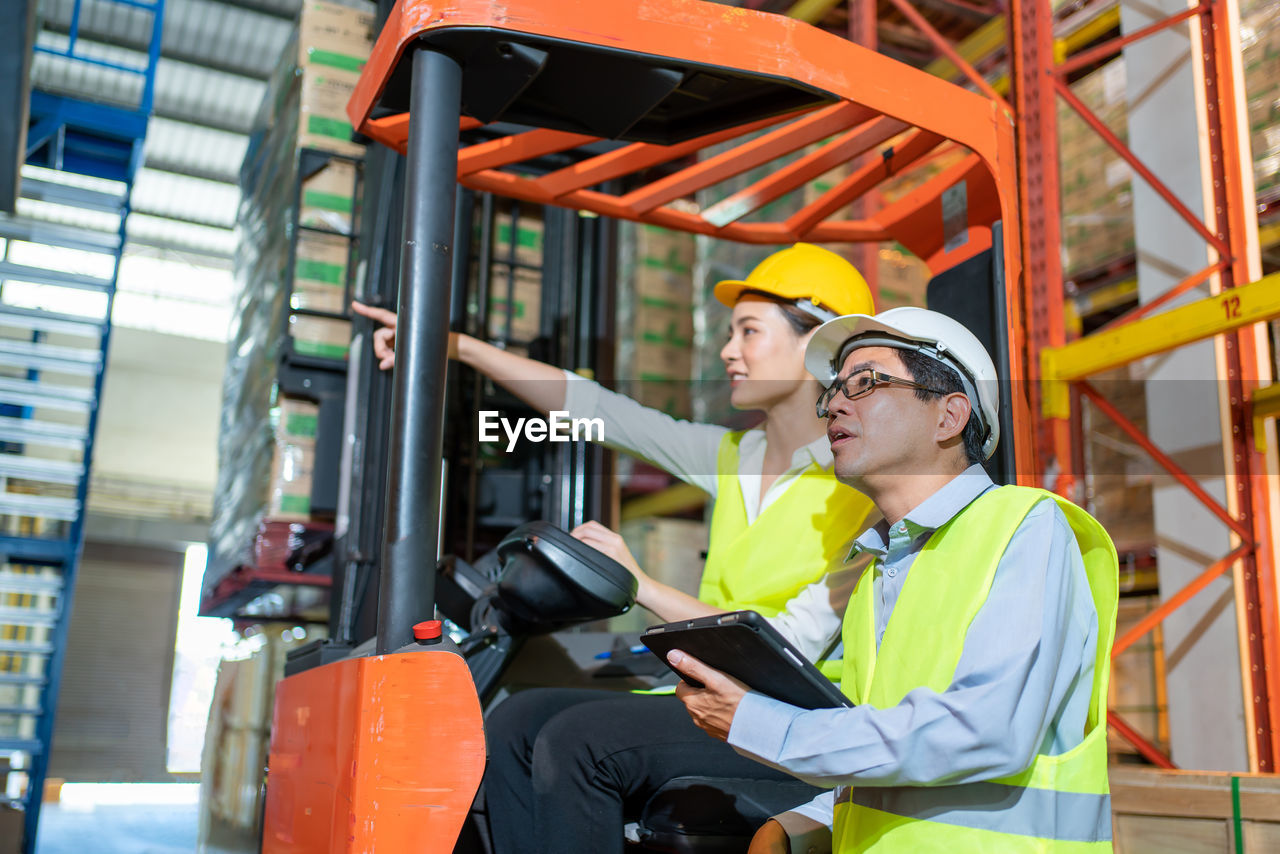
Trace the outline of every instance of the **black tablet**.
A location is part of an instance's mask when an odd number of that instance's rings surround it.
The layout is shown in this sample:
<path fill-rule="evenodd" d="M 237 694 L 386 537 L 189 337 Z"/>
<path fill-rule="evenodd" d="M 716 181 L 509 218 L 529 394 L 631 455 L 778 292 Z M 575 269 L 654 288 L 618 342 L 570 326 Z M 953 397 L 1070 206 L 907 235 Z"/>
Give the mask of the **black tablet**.
<path fill-rule="evenodd" d="M 649 627 L 640 639 L 649 649 L 665 661 L 668 651 L 678 649 L 719 670 L 740 680 L 754 690 L 795 706 L 807 709 L 850 707 L 853 703 L 756 611 L 738 611 Z M 701 686 L 682 676 L 690 685 Z"/>

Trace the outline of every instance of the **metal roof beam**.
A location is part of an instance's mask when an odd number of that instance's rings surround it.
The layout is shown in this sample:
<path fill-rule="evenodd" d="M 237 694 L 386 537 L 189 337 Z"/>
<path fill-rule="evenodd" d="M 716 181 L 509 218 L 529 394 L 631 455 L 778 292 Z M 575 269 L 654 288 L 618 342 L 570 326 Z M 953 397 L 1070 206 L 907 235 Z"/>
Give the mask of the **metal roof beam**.
<path fill-rule="evenodd" d="M 142 214 L 159 219 L 227 231 L 232 231 L 232 228 L 223 224 L 180 214 L 169 212 L 150 210 L 143 207 L 133 206 L 132 212 Z M 127 241 L 132 242 L 138 239 L 133 236 L 129 236 Z"/>
<path fill-rule="evenodd" d="M 204 114 L 193 110 L 190 114 L 178 110 L 172 109 L 165 105 L 157 104 L 153 112 L 153 116 L 200 127 L 248 136 L 251 129 L 250 125 L 236 123 L 224 120 L 221 116 Z"/>
<path fill-rule="evenodd" d="M 251 0 L 219 0 L 221 3 L 248 11 L 261 14 L 286 21 L 292 22 L 296 20 L 301 3 L 293 3 L 290 9 L 276 8 L 264 6 Z"/>
<path fill-rule="evenodd" d="M 223 262 L 229 269 L 234 256 L 232 252 L 220 252 L 211 248 L 158 238 L 146 235 L 129 235 L 127 244 L 173 253 L 194 255 Z M 216 226 L 205 226 L 211 228 Z"/>
<path fill-rule="evenodd" d="M 152 170 L 224 184 L 239 186 L 238 176 L 239 172 L 238 168 L 230 173 L 219 170 L 207 169 L 187 163 L 170 160 L 148 153 L 144 163 L 145 168 Z"/>
<path fill-rule="evenodd" d="M 260 82 L 267 80 L 271 72 L 265 72 L 214 57 L 195 55 L 166 44 L 162 40 L 161 58 L 179 61 L 189 65 L 210 69 Z M 130 34 L 111 33 L 102 28 L 93 27 L 92 22 L 82 20 L 79 25 L 77 41 L 90 42 L 137 52 L 144 57 L 148 47 L 145 34 Z M 60 20 L 47 19 L 42 22 L 44 30 L 64 36 L 69 35 L 69 23 Z"/>

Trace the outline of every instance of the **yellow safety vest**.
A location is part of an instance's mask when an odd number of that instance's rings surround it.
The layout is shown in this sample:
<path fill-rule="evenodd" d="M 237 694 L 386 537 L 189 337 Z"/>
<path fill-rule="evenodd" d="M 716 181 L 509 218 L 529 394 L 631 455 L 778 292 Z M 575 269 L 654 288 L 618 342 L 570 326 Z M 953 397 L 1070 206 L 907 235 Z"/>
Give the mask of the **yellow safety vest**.
<path fill-rule="evenodd" d="M 913 563 L 877 651 L 871 571 L 860 579 L 846 612 L 843 628 L 845 656 L 842 690 L 857 703 L 885 709 L 897 705 L 911 690 L 925 686 L 941 694 L 952 683 L 969 625 L 986 600 L 997 566 L 1018 526 L 1033 507 L 1047 497 L 1057 501 L 1079 544 L 1098 617 L 1098 637 L 1090 706 L 1083 742 L 1061 755 L 1039 755 L 1020 773 L 988 781 L 946 786 L 842 787 L 836 790 L 833 852 L 946 852 L 952 854 L 999 852 L 1053 852 L 1057 854 L 1103 854 L 1112 850 L 1106 738 L 1106 702 L 1118 593 L 1118 564 L 1114 545 L 1100 524 L 1076 505 L 1042 490 L 1007 485 L 983 494 L 932 535 Z"/>
<path fill-rule="evenodd" d="M 831 472 L 813 463 L 749 525 L 739 477 L 739 448 L 744 432 L 730 432 L 722 439 L 717 460 L 718 487 L 709 533 L 709 548 L 698 596 L 702 602 L 728 610 L 754 610 L 767 617 L 778 615 L 790 599 L 843 561 L 852 538 L 861 532 L 875 505 L 859 492 L 840 483 Z"/>

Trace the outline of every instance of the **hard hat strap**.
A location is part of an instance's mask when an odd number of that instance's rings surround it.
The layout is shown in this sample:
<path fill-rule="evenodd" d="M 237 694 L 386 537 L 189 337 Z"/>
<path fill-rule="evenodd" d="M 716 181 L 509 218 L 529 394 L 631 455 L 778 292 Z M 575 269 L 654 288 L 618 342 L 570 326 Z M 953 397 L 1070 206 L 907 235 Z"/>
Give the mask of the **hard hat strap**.
<path fill-rule="evenodd" d="M 955 371 L 959 378 L 965 394 L 969 399 L 972 413 L 976 414 L 983 429 L 983 442 L 991 435 L 992 429 L 981 406 L 981 400 L 977 392 L 976 384 L 965 368 L 958 361 L 951 357 L 944 344 L 939 344 L 902 338 L 882 333 L 873 332 L 849 338 L 841 347 L 833 364 L 833 376 L 838 378 L 840 369 L 848 355 L 856 349 L 877 346 L 914 351 L 940 362 Z"/>
<path fill-rule="evenodd" d="M 825 308 L 815 303 L 812 299 L 807 298 L 803 298 L 789 302 L 794 307 L 818 320 L 821 324 L 834 319 L 839 316 L 836 312 Z"/>

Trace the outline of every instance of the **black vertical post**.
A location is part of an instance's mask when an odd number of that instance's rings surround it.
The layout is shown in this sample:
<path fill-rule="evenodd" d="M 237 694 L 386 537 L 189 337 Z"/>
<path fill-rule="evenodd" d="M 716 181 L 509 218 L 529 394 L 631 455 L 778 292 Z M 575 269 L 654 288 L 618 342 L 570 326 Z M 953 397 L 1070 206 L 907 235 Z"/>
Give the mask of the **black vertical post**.
<path fill-rule="evenodd" d="M 413 623 L 434 617 L 434 590 L 439 530 L 441 459 L 450 308 L 461 78 L 460 64 L 443 54 L 421 48 L 412 54 L 412 82 L 405 194 L 404 241 L 398 307 L 397 348 L 387 492 L 386 534 L 379 597 L 377 653 L 389 653 L 411 642 Z"/>

